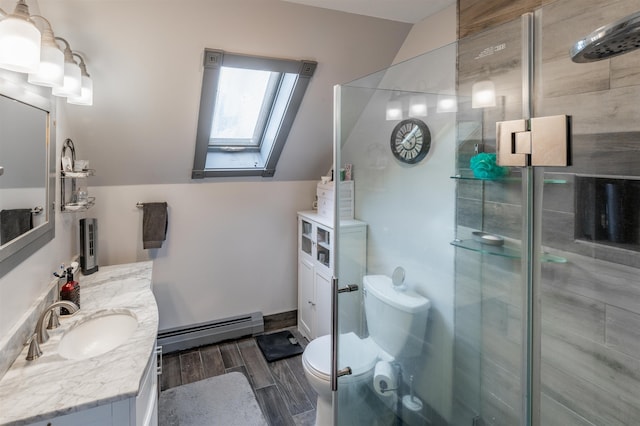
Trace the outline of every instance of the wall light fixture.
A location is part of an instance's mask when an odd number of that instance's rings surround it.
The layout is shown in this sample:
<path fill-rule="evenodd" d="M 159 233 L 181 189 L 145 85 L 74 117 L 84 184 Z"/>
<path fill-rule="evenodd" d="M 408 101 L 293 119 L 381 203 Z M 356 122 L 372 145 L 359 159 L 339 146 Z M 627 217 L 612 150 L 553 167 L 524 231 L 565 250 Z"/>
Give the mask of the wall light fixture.
<path fill-rule="evenodd" d="M 18 0 L 14 12 L 10 15 L 0 8 L 0 68 L 16 72 L 29 74 L 27 79 L 29 83 L 53 88 L 51 93 L 56 96 L 70 98 L 67 102 L 82 105 L 93 105 L 93 83 L 86 69 L 86 65 L 83 58 L 73 53 L 68 42 L 62 38 L 54 36 L 51 24 L 47 19 L 39 15 L 30 16 L 28 4 L 24 0 Z M 35 23 L 36 19 L 42 20 L 42 33 Z M 80 67 L 74 59 L 73 55 L 80 57 Z M 57 41 L 64 42 L 65 48 L 61 49 Z"/>
<path fill-rule="evenodd" d="M 40 61 L 41 33 L 35 25 L 30 16 L 28 6 L 24 0 L 18 0 L 13 14 L 8 14 L 0 9 L 0 14 L 3 18 L 0 22 L 0 67 L 8 70 L 26 73 L 34 73 L 38 71 Z"/>
<path fill-rule="evenodd" d="M 33 73 L 29 73 L 28 80 L 29 83 L 50 87 L 61 87 L 64 82 L 64 63 L 65 61 L 64 54 L 55 41 L 54 34 L 50 22 L 45 18 L 39 15 L 33 15 L 32 19 L 37 18 L 43 21 L 44 25 L 44 29 L 42 33 L 41 44 L 40 63 L 38 71 Z"/>
<path fill-rule="evenodd" d="M 61 97 L 77 97 L 81 95 L 81 86 L 82 88 L 81 79 L 81 69 L 75 61 L 69 43 L 64 39 L 60 37 L 56 37 L 55 39 L 61 41 L 65 44 L 64 55 L 65 60 L 64 65 L 64 71 L 63 86 L 52 89 L 52 94 Z"/>
<path fill-rule="evenodd" d="M 79 58 L 80 62 L 79 66 L 81 70 L 81 92 L 80 96 L 71 96 L 67 97 L 67 102 L 71 104 L 91 106 L 93 103 L 93 82 L 89 75 L 87 71 L 85 62 L 83 58 L 80 54 L 74 52 L 73 55 Z"/>

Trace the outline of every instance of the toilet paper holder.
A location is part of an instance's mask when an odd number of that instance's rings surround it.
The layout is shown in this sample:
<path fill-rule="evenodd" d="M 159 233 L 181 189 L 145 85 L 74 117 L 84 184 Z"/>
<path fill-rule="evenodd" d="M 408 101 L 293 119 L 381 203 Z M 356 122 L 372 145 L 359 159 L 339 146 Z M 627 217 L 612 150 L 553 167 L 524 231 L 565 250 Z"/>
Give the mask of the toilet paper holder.
<path fill-rule="evenodd" d="M 376 365 L 374 371 L 374 389 L 382 395 L 387 393 L 400 390 L 400 386 L 402 385 L 402 377 L 400 365 L 394 362 L 379 361 Z"/>

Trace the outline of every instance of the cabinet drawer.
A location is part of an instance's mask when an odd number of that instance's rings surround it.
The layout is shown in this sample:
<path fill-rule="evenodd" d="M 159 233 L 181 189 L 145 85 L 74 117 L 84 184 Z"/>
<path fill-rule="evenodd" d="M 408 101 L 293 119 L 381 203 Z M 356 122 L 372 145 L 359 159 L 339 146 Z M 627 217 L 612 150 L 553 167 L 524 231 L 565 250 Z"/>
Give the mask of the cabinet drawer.
<path fill-rule="evenodd" d="M 334 206 L 332 198 L 319 197 L 318 200 L 318 214 L 325 217 L 332 217 L 333 215 L 333 210 Z"/>
<path fill-rule="evenodd" d="M 329 189 L 318 186 L 317 190 L 317 194 L 316 194 L 319 199 L 322 198 L 326 198 L 333 199 L 334 193 L 333 186 Z"/>

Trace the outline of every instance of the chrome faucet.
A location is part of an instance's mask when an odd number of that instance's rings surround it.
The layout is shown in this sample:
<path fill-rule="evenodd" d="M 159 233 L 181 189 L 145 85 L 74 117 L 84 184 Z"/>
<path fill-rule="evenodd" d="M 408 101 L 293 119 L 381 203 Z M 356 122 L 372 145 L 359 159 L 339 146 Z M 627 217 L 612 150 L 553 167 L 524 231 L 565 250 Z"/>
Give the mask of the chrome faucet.
<path fill-rule="evenodd" d="M 26 359 L 30 361 L 35 359 L 42 355 L 39 345 L 48 341 L 49 337 L 47 330 L 44 327 L 44 322 L 49 312 L 52 316 L 57 315 L 53 310 L 60 307 L 65 307 L 70 313 L 74 313 L 80 309 L 75 303 L 65 300 L 60 300 L 49 305 L 40 315 L 37 322 L 35 330 L 28 343 L 30 344 Z"/>

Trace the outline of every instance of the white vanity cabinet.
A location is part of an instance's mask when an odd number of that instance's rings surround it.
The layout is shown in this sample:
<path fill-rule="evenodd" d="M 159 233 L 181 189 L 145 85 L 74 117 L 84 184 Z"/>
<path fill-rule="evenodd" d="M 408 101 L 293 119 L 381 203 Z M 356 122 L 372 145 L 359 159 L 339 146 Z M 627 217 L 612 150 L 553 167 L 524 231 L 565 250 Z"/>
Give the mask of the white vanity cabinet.
<path fill-rule="evenodd" d="M 158 371 L 156 353 L 155 350 L 147 364 L 141 383 L 140 391 L 137 396 L 106 404 L 31 424 L 32 426 L 157 426 L 158 422 L 157 412 L 158 380 Z"/>
<path fill-rule="evenodd" d="M 158 372 L 156 350 L 149 359 L 141 382 L 140 391 L 137 396 L 106 404 L 31 424 L 31 426 L 149 426 L 158 426 L 157 402 L 158 390 Z"/>
<path fill-rule="evenodd" d="M 298 212 L 298 329 L 309 340 L 331 333 L 331 283 L 334 272 L 335 253 L 334 246 L 334 226 L 332 220 L 315 212 Z M 353 283 L 361 285 L 366 259 L 366 223 L 351 219 L 341 219 L 340 224 L 340 237 L 344 240 L 340 243 L 342 248 L 341 257 L 342 277 L 349 280 L 349 284 Z"/>

